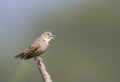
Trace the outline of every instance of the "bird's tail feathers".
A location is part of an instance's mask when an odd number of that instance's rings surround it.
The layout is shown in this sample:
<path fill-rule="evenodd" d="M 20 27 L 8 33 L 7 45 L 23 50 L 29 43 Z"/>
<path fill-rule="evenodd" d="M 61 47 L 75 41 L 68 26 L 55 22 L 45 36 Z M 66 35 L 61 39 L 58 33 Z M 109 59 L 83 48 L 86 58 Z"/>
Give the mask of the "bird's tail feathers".
<path fill-rule="evenodd" d="M 30 55 L 35 52 L 29 49 L 26 49 L 25 51 L 13 57 L 15 58 L 28 59 L 32 58 L 34 56 Z"/>
<path fill-rule="evenodd" d="M 23 59 L 24 58 L 23 55 L 24 57 L 24 52 L 21 53 L 13 57 L 15 58 L 19 58 Z"/>

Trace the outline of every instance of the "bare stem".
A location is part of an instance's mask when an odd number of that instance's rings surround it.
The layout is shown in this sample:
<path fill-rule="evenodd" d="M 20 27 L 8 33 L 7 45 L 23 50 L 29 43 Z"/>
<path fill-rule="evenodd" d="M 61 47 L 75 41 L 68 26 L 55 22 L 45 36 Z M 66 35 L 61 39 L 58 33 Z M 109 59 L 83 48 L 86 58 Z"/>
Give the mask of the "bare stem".
<path fill-rule="evenodd" d="M 35 57 L 35 59 L 38 65 L 38 68 L 41 74 L 44 81 L 45 82 L 52 82 L 52 80 L 49 74 L 46 69 L 45 64 L 44 66 L 43 59 L 39 56 L 37 57 Z"/>

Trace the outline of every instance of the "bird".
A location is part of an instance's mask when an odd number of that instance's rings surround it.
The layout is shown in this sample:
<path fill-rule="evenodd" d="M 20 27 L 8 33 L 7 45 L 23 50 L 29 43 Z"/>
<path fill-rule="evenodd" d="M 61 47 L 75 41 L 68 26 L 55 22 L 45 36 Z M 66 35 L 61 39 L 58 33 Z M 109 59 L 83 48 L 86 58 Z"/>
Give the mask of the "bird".
<path fill-rule="evenodd" d="M 49 31 L 45 31 L 47 32 L 43 32 L 40 37 L 37 38 L 33 43 L 29 45 L 27 49 L 26 49 L 21 53 L 13 57 L 15 58 L 26 59 L 24 60 L 34 58 L 41 55 L 48 49 L 49 43 L 52 39 L 55 39 L 55 35 L 53 35 L 53 33 Z"/>

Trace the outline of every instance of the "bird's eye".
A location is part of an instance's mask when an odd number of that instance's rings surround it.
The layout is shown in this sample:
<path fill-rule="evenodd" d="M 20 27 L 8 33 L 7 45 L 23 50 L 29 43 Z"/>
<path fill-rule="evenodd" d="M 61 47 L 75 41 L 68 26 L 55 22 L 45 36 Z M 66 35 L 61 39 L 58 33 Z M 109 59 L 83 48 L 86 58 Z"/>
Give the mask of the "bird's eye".
<path fill-rule="evenodd" d="M 47 33 L 45 34 L 49 35 L 51 34 Z"/>

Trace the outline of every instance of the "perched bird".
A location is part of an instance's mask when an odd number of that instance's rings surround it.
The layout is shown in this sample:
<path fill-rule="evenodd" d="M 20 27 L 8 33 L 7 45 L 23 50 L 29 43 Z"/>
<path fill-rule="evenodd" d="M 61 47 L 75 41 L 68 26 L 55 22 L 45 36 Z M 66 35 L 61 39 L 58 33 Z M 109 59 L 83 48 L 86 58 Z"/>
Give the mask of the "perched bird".
<path fill-rule="evenodd" d="M 21 53 L 15 56 L 15 58 L 27 59 L 34 58 L 37 56 L 39 56 L 46 51 L 49 45 L 49 43 L 53 38 L 54 40 L 54 34 L 53 36 L 52 32 L 46 31 L 48 32 L 45 32 L 37 39 L 30 45 L 28 45 L 30 46 Z"/>

